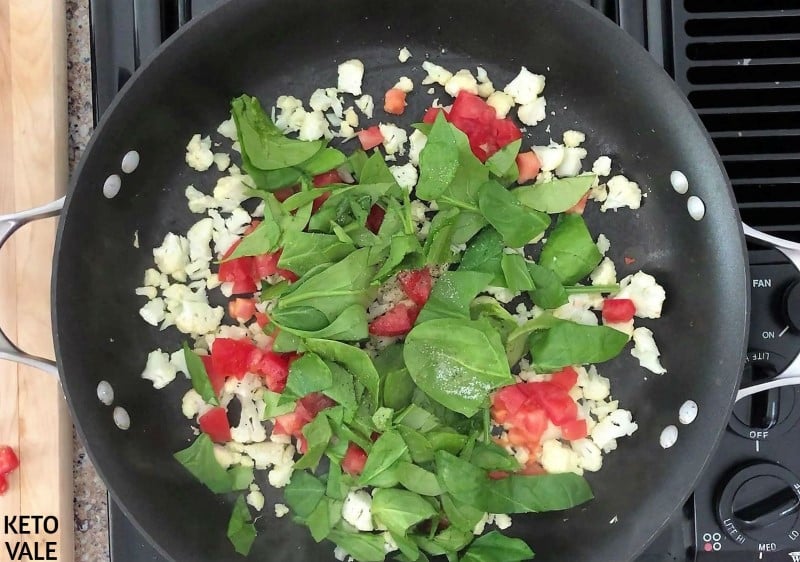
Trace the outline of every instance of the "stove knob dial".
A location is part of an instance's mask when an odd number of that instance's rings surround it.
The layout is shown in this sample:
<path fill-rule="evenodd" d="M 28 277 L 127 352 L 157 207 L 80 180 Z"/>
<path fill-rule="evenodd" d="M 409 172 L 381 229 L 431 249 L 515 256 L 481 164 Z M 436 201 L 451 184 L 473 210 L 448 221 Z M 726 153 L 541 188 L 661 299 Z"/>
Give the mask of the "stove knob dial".
<path fill-rule="evenodd" d="M 800 544 L 800 479 L 789 470 L 779 465 L 770 463 L 759 463 L 739 469 L 722 487 L 717 498 L 717 514 L 720 525 L 733 541 L 741 545 L 747 545 L 755 551 L 775 551 Z"/>
<path fill-rule="evenodd" d="M 790 328 L 794 331 L 800 331 L 800 279 L 792 283 L 785 291 L 783 297 L 783 312 L 786 320 Z"/>

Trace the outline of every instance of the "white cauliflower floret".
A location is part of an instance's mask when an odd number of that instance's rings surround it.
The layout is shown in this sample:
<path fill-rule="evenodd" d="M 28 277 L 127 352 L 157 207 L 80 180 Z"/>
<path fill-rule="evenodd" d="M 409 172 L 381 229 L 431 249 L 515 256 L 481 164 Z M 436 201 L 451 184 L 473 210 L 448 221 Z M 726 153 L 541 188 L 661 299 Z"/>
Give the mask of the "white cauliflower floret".
<path fill-rule="evenodd" d="M 599 471 L 602 467 L 603 459 L 601 450 L 594 442 L 589 439 L 580 439 L 571 442 L 571 447 L 580 457 L 579 463 L 581 468 L 586 471 L 593 472 Z"/>
<path fill-rule="evenodd" d="M 412 92 L 414 87 L 412 80 L 406 76 L 402 76 L 395 85 L 394 88 L 402 91 L 406 93 Z"/>
<path fill-rule="evenodd" d="M 206 264 L 212 260 L 212 254 L 210 246 L 213 233 L 213 220 L 210 218 L 204 218 L 193 225 L 188 231 L 186 236 L 189 246 L 189 256 L 190 262 L 201 262 Z"/>
<path fill-rule="evenodd" d="M 624 175 L 617 175 L 610 178 L 606 184 L 608 191 L 607 196 L 601 207 L 601 211 L 604 212 L 610 209 L 616 209 L 626 207 L 633 209 L 638 209 L 641 205 L 642 193 L 637 183 L 629 180 Z"/>
<path fill-rule="evenodd" d="M 262 395 L 262 384 L 260 378 L 250 372 L 237 382 L 233 392 L 241 403 L 241 413 L 239 425 L 230 429 L 233 441 L 240 443 L 258 443 L 266 441 L 267 436 L 265 428 L 261 420 L 265 405 Z"/>
<path fill-rule="evenodd" d="M 499 529 L 504 530 L 510 527 L 512 523 L 511 517 L 506 514 L 493 514 L 494 523 Z"/>
<path fill-rule="evenodd" d="M 343 111 L 343 107 L 341 102 L 337 95 L 337 90 L 334 88 L 319 88 L 313 92 L 309 100 L 309 105 L 313 111 L 322 112 L 332 109 L 336 116 L 341 116 Z"/>
<path fill-rule="evenodd" d="M 556 143 L 552 143 L 547 146 L 533 146 L 532 149 L 535 153 L 540 163 L 542 172 L 549 172 L 554 170 L 561 165 L 565 155 L 565 150 L 564 146 Z"/>
<path fill-rule="evenodd" d="M 518 108 L 517 113 L 518 117 L 523 124 L 530 126 L 534 126 L 546 118 L 546 101 L 545 97 L 538 97 L 530 102 L 522 105 Z"/>
<path fill-rule="evenodd" d="M 374 101 L 372 96 L 367 94 L 362 96 L 354 101 L 356 105 L 362 112 L 366 117 L 371 119 L 373 117 L 374 107 Z"/>
<path fill-rule="evenodd" d="M 157 270 L 153 268 L 147 268 L 144 273 L 143 285 L 146 286 L 158 287 L 160 285 L 161 277 L 161 273 Z"/>
<path fill-rule="evenodd" d="M 189 378 L 189 370 L 186 361 L 185 353 L 183 349 L 179 349 L 171 354 L 170 355 L 170 361 L 175 367 L 178 373 L 183 374 L 187 378 Z"/>
<path fill-rule="evenodd" d="M 277 488 L 282 488 L 289 484 L 294 470 L 294 465 L 292 460 L 290 457 L 289 461 L 275 466 L 268 474 L 268 481 L 271 486 Z"/>
<path fill-rule="evenodd" d="M 220 124 L 217 129 L 217 132 L 221 135 L 233 141 L 238 141 L 238 135 L 235 120 L 231 117 Z"/>
<path fill-rule="evenodd" d="M 506 288 L 500 287 L 495 287 L 491 286 L 486 288 L 485 292 L 491 295 L 499 302 L 503 304 L 507 304 L 516 297 L 517 293 Z"/>
<path fill-rule="evenodd" d="M 288 514 L 290 510 L 289 509 L 285 504 L 277 503 L 274 508 L 276 517 L 281 518 Z"/>
<path fill-rule="evenodd" d="M 216 208 L 219 206 L 219 202 L 211 196 L 198 191 L 193 185 L 188 185 L 185 191 L 185 195 L 187 199 L 189 208 L 192 213 L 204 213 L 209 209 Z"/>
<path fill-rule="evenodd" d="M 222 307 L 211 307 L 208 303 L 207 296 L 204 289 L 193 290 L 186 285 L 178 284 L 172 284 L 163 292 L 167 308 L 171 315 L 176 328 L 183 333 L 194 335 L 202 335 L 215 332 L 221 322 L 224 311 Z"/>
<path fill-rule="evenodd" d="M 616 439 L 626 436 L 630 436 L 638 429 L 638 425 L 633 421 L 631 412 L 623 409 L 619 409 L 612 412 L 595 426 L 591 433 L 591 438 L 598 447 L 606 452 L 616 449 Z"/>
<path fill-rule="evenodd" d="M 226 469 L 230 467 L 241 463 L 242 459 L 242 454 L 223 445 L 218 444 L 214 444 L 213 449 L 214 455 L 217 462 L 221 466 Z"/>
<path fill-rule="evenodd" d="M 571 472 L 580 475 L 584 472 L 580 466 L 580 456 L 571 448 L 561 443 L 560 441 L 552 439 L 542 442 L 541 465 L 549 473 L 554 474 Z"/>
<path fill-rule="evenodd" d="M 263 494 L 260 490 L 256 489 L 249 492 L 246 497 L 246 502 L 251 506 L 258 511 L 263 510 L 265 503 L 265 498 Z"/>
<path fill-rule="evenodd" d="M 568 303 L 557 308 L 553 311 L 553 315 L 557 318 L 574 322 L 580 324 L 594 326 L 598 325 L 598 319 L 596 314 L 590 309 L 593 304 L 593 300 L 585 297 L 589 295 L 571 294 L 568 298 Z"/>
<path fill-rule="evenodd" d="M 617 283 L 617 277 L 615 265 L 611 259 L 605 256 L 600 263 L 590 275 L 592 285 L 612 285 Z"/>
<path fill-rule="evenodd" d="M 408 61 L 412 56 L 411 52 L 405 47 L 404 47 L 400 49 L 398 56 L 398 60 L 402 63 L 404 63 Z"/>
<path fill-rule="evenodd" d="M 582 367 L 577 368 L 578 375 L 577 386 L 582 388 L 584 398 L 588 400 L 603 400 L 609 396 L 610 392 L 610 380 L 598 374 L 596 367 L 593 365 L 587 369 Z"/>
<path fill-rule="evenodd" d="M 230 166 L 231 162 L 230 156 L 225 153 L 214 153 L 213 160 L 214 158 L 214 163 L 219 171 L 225 171 Z"/>
<path fill-rule="evenodd" d="M 597 238 L 596 245 L 600 253 L 604 256 L 610 250 L 611 244 L 609 239 L 602 233 L 600 233 Z"/>
<path fill-rule="evenodd" d="M 345 499 L 342 508 L 342 518 L 348 523 L 360 531 L 373 531 L 375 527 L 372 518 L 371 510 L 372 498 L 369 493 L 364 490 L 351 490 Z"/>
<path fill-rule="evenodd" d="M 504 88 L 504 92 L 512 96 L 517 104 L 523 105 L 528 104 L 534 101 L 538 95 L 542 93 L 545 87 L 545 76 L 532 73 L 523 65 L 518 75 Z"/>
<path fill-rule="evenodd" d="M 604 177 L 610 175 L 611 171 L 611 159 L 607 156 L 601 156 L 595 160 L 592 166 L 592 172 L 600 177 Z"/>
<path fill-rule="evenodd" d="M 563 143 L 566 147 L 571 148 L 577 147 L 585 141 L 586 137 L 585 133 L 575 130 L 568 130 L 563 133 Z"/>
<path fill-rule="evenodd" d="M 427 136 L 416 128 L 409 137 L 410 144 L 409 153 L 409 160 L 413 165 L 418 166 L 419 164 L 419 156 L 422 150 L 425 146 L 427 142 Z"/>
<path fill-rule="evenodd" d="M 636 316 L 642 318 L 650 318 L 655 319 L 661 317 L 662 309 L 666 296 L 664 288 L 658 284 L 654 277 L 641 271 L 621 279 L 620 284 L 621 290 L 613 297 L 620 299 L 628 299 L 632 300 L 636 309 Z"/>
<path fill-rule="evenodd" d="M 298 136 L 298 140 L 309 141 L 317 140 L 323 137 L 330 137 L 331 135 L 325 115 L 320 111 L 307 112 L 305 118 L 299 129 Z"/>
<path fill-rule="evenodd" d="M 566 147 L 564 151 L 564 157 L 560 165 L 555 169 L 555 173 L 560 177 L 573 177 L 578 175 L 581 171 L 583 158 L 587 157 L 587 152 L 585 149 L 581 148 Z"/>
<path fill-rule="evenodd" d="M 405 148 L 404 146 L 408 139 L 408 136 L 405 130 L 393 124 L 381 124 L 378 125 L 383 138 L 383 145 L 387 154 L 392 155 L 396 153 L 401 156 L 405 154 Z"/>
<path fill-rule="evenodd" d="M 185 162 L 192 168 L 198 171 L 205 171 L 209 169 L 214 162 L 214 158 L 211 149 L 211 141 L 210 136 L 202 137 L 199 133 L 192 136 L 186 148 Z"/>
<path fill-rule="evenodd" d="M 391 172 L 399 186 L 411 191 L 418 181 L 418 173 L 416 168 L 412 163 L 408 163 L 401 166 L 395 165 L 390 167 Z"/>
<path fill-rule="evenodd" d="M 496 91 L 490 95 L 487 100 L 487 104 L 495 109 L 497 118 L 502 119 L 506 117 L 514 105 L 514 100 L 512 96 L 504 92 Z"/>
<path fill-rule="evenodd" d="M 217 202 L 217 206 L 224 212 L 230 212 L 239 207 L 242 202 L 249 198 L 248 191 L 250 186 L 245 183 L 246 176 L 238 174 L 235 175 L 231 174 L 218 179 L 213 190 L 213 197 Z"/>
<path fill-rule="evenodd" d="M 245 445 L 242 450 L 254 460 L 256 469 L 264 469 L 272 466 L 276 466 L 284 463 L 287 455 L 287 448 L 292 448 L 291 455 L 294 455 L 294 446 L 282 444 L 271 441 L 264 441 L 256 443 Z"/>
<path fill-rule="evenodd" d="M 476 524 L 472 531 L 474 535 L 480 535 L 484 533 L 485 527 L 489 522 L 490 514 L 484 513 L 480 520 Z"/>
<path fill-rule="evenodd" d="M 359 59 L 351 59 L 338 65 L 338 91 L 360 96 L 362 93 L 362 84 L 364 73 L 364 65 Z"/>
<path fill-rule="evenodd" d="M 189 244 L 187 238 L 171 233 L 167 233 L 161 245 L 153 250 L 154 261 L 161 272 L 172 276 L 179 281 L 186 281 L 186 276 L 185 269 L 189 261 Z"/>
<path fill-rule="evenodd" d="M 302 101 L 292 96 L 285 96 L 279 96 L 276 102 L 276 108 L 281 111 L 275 120 L 275 125 L 284 132 L 297 131 L 299 128 L 297 121 L 304 119 L 305 113 Z"/>
<path fill-rule="evenodd" d="M 153 388 L 160 389 L 166 386 L 176 378 L 177 372 L 175 366 L 170 363 L 168 354 L 161 351 L 161 349 L 157 349 L 148 354 L 146 365 L 141 375 L 142 378 L 149 380 L 153 383 Z"/>
<path fill-rule="evenodd" d="M 156 326 L 164 320 L 166 312 L 165 307 L 165 301 L 161 298 L 154 298 L 141 307 L 139 311 L 140 316 L 149 324 L 153 326 Z"/>
<path fill-rule="evenodd" d="M 634 328 L 634 322 L 632 318 L 631 320 L 624 322 L 608 322 L 604 321 L 604 325 L 608 327 L 624 333 L 628 336 L 629 340 L 633 336 Z"/>
<path fill-rule="evenodd" d="M 144 287 L 137 287 L 135 290 L 135 294 L 138 296 L 144 296 L 151 300 L 156 298 L 158 294 L 157 288 L 152 286 L 146 286 Z"/>
<path fill-rule="evenodd" d="M 472 94 L 478 94 L 478 84 L 476 79 L 468 69 L 461 69 L 446 82 L 445 87 L 445 91 L 453 97 L 456 97 L 460 91 L 466 91 Z"/>
<path fill-rule="evenodd" d="M 422 84 L 425 85 L 437 83 L 442 86 L 446 86 L 447 82 L 453 77 L 453 74 L 443 67 L 428 61 L 423 61 L 422 67 L 428 75 L 423 79 Z"/>
<path fill-rule="evenodd" d="M 193 419 L 198 416 L 204 413 L 211 408 L 194 388 L 187 391 L 182 398 L 181 405 L 181 410 L 184 416 L 189 419 Z"/>
<path fill-rule="evenodd" d="M 638 327 L 633 332 L 633 336 L 634 346 L 631 350 L 631 355 L 639 360 L 640 365 L 645 368 L 656 374 L 663 374 L 668 371 L 661 365 L 659 358 L 660 352 L 653 337 L 652 331 L 644 327 Z"/>

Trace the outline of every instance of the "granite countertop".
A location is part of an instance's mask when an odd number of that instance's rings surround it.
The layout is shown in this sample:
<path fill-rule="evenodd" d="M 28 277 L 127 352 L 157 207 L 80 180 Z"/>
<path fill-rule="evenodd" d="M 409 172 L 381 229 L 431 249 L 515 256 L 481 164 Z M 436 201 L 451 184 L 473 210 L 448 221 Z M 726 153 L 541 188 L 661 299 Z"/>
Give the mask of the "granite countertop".
<path fill-rule="evenodd" d="M 69 163 L 72 170 L 83 152 L 93 129 L 91 64 L 89 29 L 89 0 L 66 0 L 68 46 Z M 74 445 L 73 469 L 74 485 L 75 562 L 101 562 L 109 559 L 108 516 L 106 488 L 98 476 L 78 438 L 74 435 L 73 439 Z"/>

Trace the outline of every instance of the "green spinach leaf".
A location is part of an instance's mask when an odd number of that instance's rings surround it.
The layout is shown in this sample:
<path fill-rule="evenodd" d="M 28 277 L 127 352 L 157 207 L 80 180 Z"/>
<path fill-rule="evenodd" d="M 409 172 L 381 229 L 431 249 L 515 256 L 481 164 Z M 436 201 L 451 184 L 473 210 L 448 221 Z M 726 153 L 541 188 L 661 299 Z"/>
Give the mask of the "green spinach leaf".
<path fill-rule="evenodd" d="M 420 163 L 420 177 L 414 193 L 421 199 L 431 201 L 440 197 L 455 178 L 459 165 L 459 151 L 455 135 L 451 126 L 440 111 L 428 135 L 428 140 L 419 157 Z"/>
<path fill-rule="evenodd" d="M 342 242 L 334 235 L 296 231 L 285 233 L 283 244 L 284 248 L 278 262 L 279 267 L 294 272 L 297 276 L 302 276 L 320 263 L 335 263 L 346 257 L 355 250 L 354 245 Z"/>
<path fill-rule="evenodd" d="M 513 248 L 522 247 L 544 232 L 550 224 L 550 217 L 543 213 L 523 207 L 512 193 L 496 181 L 491 180 L 485 183 L 480 189 L 478 203 L 479 209 L 486 219 L 502 236 L 506 245 Z"/>
<path fill-rule="evenodd" d="M 204 364 L 198 355 L 191 350 L 185 341 L 183 347 L 185 361 L 189 372 L 193 387 L 203 399 L 207 403 L 215 406 L 219 405 L 217 397 L 209 378 Z"/>
<path fill-rule="evenodd" d="M 281 230 L 277 223 L 268 220 L 264 220 L 249 234 L 244 237 L 231 255 L 222 261 L 226 261 L 245 256 L 254 256 L 272 252 L 276 249 L 281 236 Z"/>
<path fill-rule="evenodd" d="M 421 522 L 434 516 L 437 512 L 431 504 L 419 495 L 409 491 L 400 489 L 379 489 L 374 494 L 371 511 L 377 522 L 381 523 L 392 532 L 401 535 L 405 535 L 409 528 Z"/>
<path fill-rule="evenodd" d="M 362 350 L 354 346 L 339 342 L 312 338 L 305 341 L 305 345 L 309 351 L 316 353 L 328 361 L 332 361 L 340 364 L 355 377 L 356 381 L 366 389 L 370 396 L 370 407 L 374 410 L 380 402 L 380 378 L 369 356 Z"/>
<path fill-rule="evenodd" d="M 546 213 L 553 214 L 565 212 L 579 202 L 592 186 L 596 176 L 589 174 L 574 177 L 562 178 L 527 186 L 523 186 L 513 191 L 519 202 L 525 206 Z"/>
<path fill-rule="evenodd" d="M 534 553 L 526 543 L 520 539 L 507 537 L 497 531 L 492 531 L 475 540 L 463 556 L 460 562 L 519 562 L 533 559 Z"/>
<path fill-rule="evenodd" d="M 407 489 L 423 496 L 437 496 L 442 495 L 443 491 L 434 473 L 430 472 L 415 464 L 407 462 L 401 462 L 398 466 L 398 472 L 397 474 L 399 482 Z"/>
<path fill-rule="evenodd" d="M 233 484 L 231 475 L 218 463 L 214 454 L 214 444 L 207 434 L 201 433 L 191 446 L 174 454 L 174 458 L 179 462 L 196 478 L 213 492 L 219 494 L 233 491 Z"/>
<path fill-rule="evenodd" d="M 384 548 L 384 539 L 382 535 L 357 532 L 356 533 L 333 529 L 329 534 L 327 538 L 333 542 L 355 559 L 361 562 L 384 562 L 386 555 Z"/>
<path fill-rule="evenodd" d="M 327 147 L 321 149 L 310 158 L 302 163 L 300 166 L 304 172 L 310 176 L 318 175 L 335 169 L 341 166 L 347 161 L 347 157 L 339 150 L 331 147 Z"/>
<path fill-rule="evenodd" d="M 488 333 L 474 321 L 452 318 L 440 318 L 419 323 L 407 336 L 404 348 L 404 358 L 411 377 L 419 388 L 432 398 L 448 408 L 469 417 L 477 413 L 485 404 L 491 391 L 513 381 L 499 334 L 490 329 Z"/>
<path fill-rule="evenodd" d="M 330 422 L 326 415 L 317 415 L 313 420 L 304 426 L 302 431 L 307 443 L 307 451 L 295 464 L 295 469 L 304 469 L 309 467 L 312 471 L 316 469 L 333 435 Z"/>
<path fill-rule="evenodd" d="M 462 530 L 472 532 L 475 527 L 485 514 L 484 510 L 478 509 L 469 503 L 456 500 L 448 494 L 444 494 L 441 499 L 443 509 L 448 520 L 455 527 Z"/>
<path fill-rule="evenodd" d="M 610 360 L 618 355 L 629 341 L 627 334 L 606 326 L 588 326 L 566 321 L 560 321 L 547 330 L 534 333 L 530 337 L 530 346 L 533 366 L 537 372 L 547 372 L 556 371 L 565 366 L 577 364 L 599 363 Z"/>
<path fill-rule="evenodd" d="M 284 497 L 288 505 L 296 515 L 302 518 L 307 518 L 316 508 L 320 501 L 324 497 L 326 487 L 318 478 L 306 471 L 299 470 L 294 472 L 290 481 L 284 490 Z"/>
<path fill-rule="evenodd" d="M 510 143 L 503 147 L 486 160 L 485 165 L 493 174 L 499 178 L 505 177 L 511 171 L 516 167 L 516 159 L 520 150 L 522 141 L 520 139 Z"/>
<path fill-rule="evenodd" d="M 315 392 L 325 391 L 333 384 L 331 371 L 318 355 L 311 353 L 306 353 L 291 363 L 286 386 L 286 390 L 298 397 L 302 397 Z"/>
<path fill-rule="evenodd" d="M 403 344 L 393 344 L 380 352 L 374 359 L 374 365 L 381 379 L 383 405 L 398 411 L 408 406 L 411 402 L 415 386 L 405 366 L 403 355 Z"/>
<path fill-rule="evenodd" d="M 395 467 L 399 460 L 408 454 L 408 448 L 405 442 L 399 433 L 394 430 L 389 430 L 381 435 L 374 444 L 368 456 L 367 461 L 361 474 L 358 481 L 362 485 L 366 485 L 372 483 L 389 470 Z"/>
<path fill-rule="evenodd" d="M 568 214 L 563 216 L 559 222 L 550 234 L 542 249 L 538 264 L 552 270 L 563 284 L 574 284 L 592 272 L 602 259 L 602 255 L 594 242 L 583 218 L 576 214 Z"/>
<path fill-rule="evenodd" d="M 256 536 L 256 531 L 252 522 L 252 518 L 244 498 L 240 495 L 235 502 L 231 517 L 228 524 L 227 535 L 236 552 L 244 556 L 248 555 Z"/>
<path fill-rule="evenodd" d="M 320 542 L 326 538 L 331 531 L 333 527 L 330 516 L 331 512 L 331 501 L 328 497 L 323 497 L 314 510 L 306 519 L 305 523 L 309 528 L 312 537 L 316 542 Z"/>
<path fill-rule="evenodd" d="M 489 481 L 486 471 L 446 451 L 437 451 L 435 455 L 436 472 L 441 486 L 452 498 L 458 501 L 485 511 L 484 506 L 488 503 L 487 488 Z M 493 511 L 493 513 L 508 513 L 504 511 Z"/>
<path fill-rule="evenodd" d="M 446 318 L 464 319 L 469 318 L 469 307 L 474 298 L 487 287 L 491 279 L 490 274 L 476 271 L 464 271 L 460 270 L 454 271 L 447 271 L 442 274 L 434 285 L 428 300 L 421 310 L 416 322 L 417 326 L 430 320 Z"/>
<path fill-rule="evenodd" d="M 504 280 L 501 264 L 504 246 L 503 237 L 493 227 L 487 227 L 476 236 L 468 246 L 462 257 L 459 267 L 459 271 L 477 271 L 492 274 L 491 286 L 503 286 Z"/>
<path fill-rule="evenodd" d="M 534 285 L 534 289 L 529 293 L 532 300 L 536 305 L 546 309 L 552 309 L 560 307 L 568 302 L 568 295 L 556 274 L 548 268 L 529 262 L 527 267 Z"/>
<path fill-rule="evenodd" d="M 492 441 L 476 443 L 474 448 L 469 458 L 471 463 L 485 470 L 492 471 L 500 471 L 515 472 L 520 469 L 519 462 L 502 447 Z"/>
<path fill-rule="evenodd" d="M 534 284 L 529 273 L 526 260 L 523 256 L 517 253 L 510 254 L 504 253 L 501 260 L 501 265 L 505 279 L 505 286 L 513 291 L 528 291 L 534 289 Z"/>
<path fill-rule="evenodd" d="M 593 495 L 589 486 L 584 478 L 572 473 L 531 476 L 514 475 L 498 480 L 489 480 L 486 489 L 486 510 L 491 513 L 522 513 L 566 510 L 591 500 Z"/>

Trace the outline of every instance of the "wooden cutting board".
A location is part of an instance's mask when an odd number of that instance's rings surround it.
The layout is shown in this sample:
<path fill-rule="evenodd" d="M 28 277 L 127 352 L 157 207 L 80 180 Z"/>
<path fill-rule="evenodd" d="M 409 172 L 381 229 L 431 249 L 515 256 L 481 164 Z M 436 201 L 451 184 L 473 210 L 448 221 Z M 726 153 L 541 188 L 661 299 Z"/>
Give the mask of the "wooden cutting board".
<path fill-rule="evenodd" d="M 68 180 L 67 160 L 66 25 L 64 0 L 0 0 L 0 214 L 23 210 L 54 200 L 63 194 Z M 23 542 L 33 556 L 22 560 L 45 559 L 71 562 L 74 558 L 73 546 L 72 425 L 60 387 L 54 377 L 30 368 L 0 360 L 0 444 L 11 445 L 19 455 L 22 466 L 9 479 L 10 489 L 0 500 L 0 560 L 10 560 L 12 552 L 23 553 Z M 53 358 L 49 300 L 52 256 L 57 219 L 46 219 L 26 226 L 19 230 L 0 252 L 0 325 L 9 337 L 28 353 Z M 51 534 L 40 528 L 37 533 L 33 520 L 29 519 L 28 533 L 22 534 L 19 516 L 56 516 L 59 529 Z"/>

